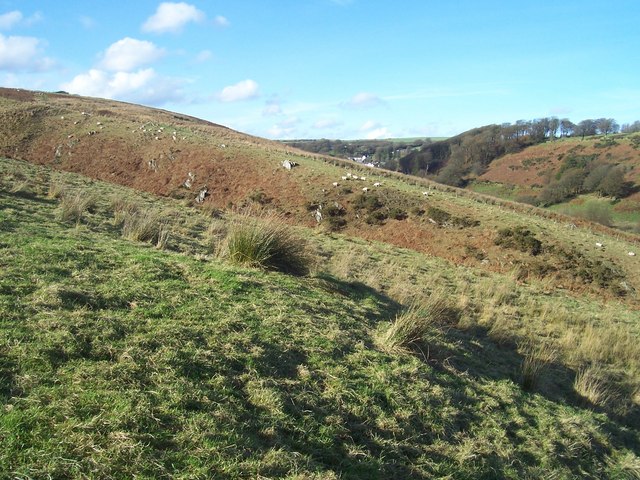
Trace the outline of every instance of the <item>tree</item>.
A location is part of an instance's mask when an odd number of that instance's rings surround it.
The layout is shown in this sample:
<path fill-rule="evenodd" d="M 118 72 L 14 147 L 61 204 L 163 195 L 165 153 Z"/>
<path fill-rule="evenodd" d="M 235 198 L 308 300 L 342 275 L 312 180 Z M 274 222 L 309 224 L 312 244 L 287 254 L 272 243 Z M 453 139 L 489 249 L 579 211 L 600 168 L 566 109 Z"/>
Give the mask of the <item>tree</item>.
<path fill-rule="evenodd" d="M 567 137 L 571 135 L 574 131 L 576 127 L 576 125 L 568 119 L 564 118 L 565 119 L 560 120 L 560 135 L 564 137 Z"/>
<path fill-rule="evenodd" d="M 596 126 L 598 133 L 606 136 L 610 133 L 615 133 L 618 131 L 619 127 L 615 120 L 612 118 L 600 118 L 595 121 Z"/>
<path fill-rule="evenodd" d="M 577 124 L 575 130 L 575 134 L 581 136 L 581 139 L 584 139 L 585 136 L 591 136 L 596 135 L 597 131 L 596 121 L 591 119 L 583 120 Z"/>
<path fill-rule="evenodd" d="M 602 195 L 619 198 L 625 196 L 628 190 L 628 186 L 624 179 L 624 171 L 622 167 L 615 167 L 610 170 L 600 184 L 598 190 Z"/>

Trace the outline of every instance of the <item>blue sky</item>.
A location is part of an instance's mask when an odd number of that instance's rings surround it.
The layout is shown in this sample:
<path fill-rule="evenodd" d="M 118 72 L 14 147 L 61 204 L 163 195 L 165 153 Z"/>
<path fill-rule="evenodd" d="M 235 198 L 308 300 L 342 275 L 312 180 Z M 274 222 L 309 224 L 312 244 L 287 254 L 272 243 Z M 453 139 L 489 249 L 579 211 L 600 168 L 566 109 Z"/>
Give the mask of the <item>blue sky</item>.
<path fill-rule="evenodd" d="M 142 0 L 29 1 L 0 0 L 0 82 L 2 86 L 75 93 L 139 103 L 195 116 L 266 138 L 374 138 L 453 135 L 477 126 L 550 116 L 579 121 L 588 118 L 612 117 L 622 124 L 640 120 L 640 0 L 567 0 L 520 2 L 489 0 L 240 0 L 165 2 Z"/>

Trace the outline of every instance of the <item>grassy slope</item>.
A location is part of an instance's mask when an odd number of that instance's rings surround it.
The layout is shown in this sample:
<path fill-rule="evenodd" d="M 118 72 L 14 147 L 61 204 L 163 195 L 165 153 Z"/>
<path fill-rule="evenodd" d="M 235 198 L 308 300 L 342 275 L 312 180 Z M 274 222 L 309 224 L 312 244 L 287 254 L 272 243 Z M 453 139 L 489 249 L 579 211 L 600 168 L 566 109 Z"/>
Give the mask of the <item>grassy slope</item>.
<path fill-rule="evenodd" d="M 617 388 L 637 381 L 640 356 L 637 346 L 640 324 L 638 312 L 615 300 L 605 304 L 595 296 L 574 297 L 551 289 L 544 282 L 516 283 L 513 278 L 457 266 L 444 260 L 359 239 L 299 230 L 322 259 L 315 275 L 303 278 L 231 267 L 205 255 L 208 223 L 223 231 L 225 220 L 211 220 L 181 204 L 3 159 L 0 195 L 0 440 L 0 471 L 3 476 L 40 478 L 212 478 L 256 477 L 279 478 L 635 478 L 640 470 L 637 402 L 632 389 L 626 402 L 592 402 L 573 391 L 572 378 L 581 365 L 598 363 L 614 376 L 630 375 Z M 428 296 L 437 289 L 445 289 L 458 313 L 452 324 L 434 326 L 421 352 L 386 352 L 377 339 L 406 302 Z M 161 209 L 171 221 L 169 252 L 121 239 L 109 206 L 111 195 L 131 197 L 141 205 Z M 51 181 L 98 195 L 97 208 L 76 225 L 58 220 L 60 206 L 44 195 Z M 545 369 L 533 394 L 518 386 L 522 361 L 529 355 L 523 338 L 553 341 L 558 356 Z"/>

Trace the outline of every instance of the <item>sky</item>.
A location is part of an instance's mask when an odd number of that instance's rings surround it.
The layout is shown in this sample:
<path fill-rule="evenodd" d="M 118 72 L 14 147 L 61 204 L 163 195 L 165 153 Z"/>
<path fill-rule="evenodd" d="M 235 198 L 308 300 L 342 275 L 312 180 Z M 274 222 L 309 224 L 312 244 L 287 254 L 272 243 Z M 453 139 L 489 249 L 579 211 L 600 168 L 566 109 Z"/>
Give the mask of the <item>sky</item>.
<path fill-rule="evenodd" d="M 170 2 L 143 0 L 59 0 L 0 0 L 0 86 L 69 93 L 132 102 L 190 115 L 269 139 L 319 138 L 350 139 L 451 136 L 479 126 L 554 116 L 578 122 L 590 118 L 615 118 L 620 125 L 640 120 L 640 0 L 543 0 L 524 2 L 505 0 L 190 0 Z"/>

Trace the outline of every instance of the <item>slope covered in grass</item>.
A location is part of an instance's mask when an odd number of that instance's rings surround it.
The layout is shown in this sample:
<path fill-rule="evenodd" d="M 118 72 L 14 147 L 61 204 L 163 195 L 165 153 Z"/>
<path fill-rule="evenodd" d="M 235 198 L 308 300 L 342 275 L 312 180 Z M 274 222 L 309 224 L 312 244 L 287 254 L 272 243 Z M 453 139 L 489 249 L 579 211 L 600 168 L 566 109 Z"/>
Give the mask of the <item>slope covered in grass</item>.
<path fill-rule="evenodd" d="M 212 219 L 178 203 L 3 159 L 0 206 L 0 471 L 5 477 L 32 478 L 434 478 L 636 478 L 640 469 L 637 400 L 639 314 L 619 300 L 605 306 L 598 298 L 570 296 L 549 290 L 544 283 L 518 283 L 515 276 L 503 277 L 382 244 L 300 230 L 319 257 L 313 274 L 301 277 L 231 266 L 210 255 L 212 242 L 222 242 L 227 219 Z M 449 301 L 446 315 L 436 317 L 409 349 L 387 349 L 384 335 L 410 304 L 432 296 L 436 286 Z M 124 239 L 115 212 L 123 197 L 143 208 L 161 209 L 171 233 L 164 249 Z M 95 202 L 75 219 L 63 219 L 61 201 L 53 198 L 61 183 L 67 195 L 91 195 Z M 541 364 L 532 384 L 523 380 L 524 364 Z M 589 366 L 595 364 L 618 382 L 607 384 Z M 542 359 L 539 346 L 553 341 L 553 358 Z M 573 385 L 577 371 L 585 372 L 581 385 Z"/>

